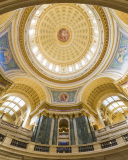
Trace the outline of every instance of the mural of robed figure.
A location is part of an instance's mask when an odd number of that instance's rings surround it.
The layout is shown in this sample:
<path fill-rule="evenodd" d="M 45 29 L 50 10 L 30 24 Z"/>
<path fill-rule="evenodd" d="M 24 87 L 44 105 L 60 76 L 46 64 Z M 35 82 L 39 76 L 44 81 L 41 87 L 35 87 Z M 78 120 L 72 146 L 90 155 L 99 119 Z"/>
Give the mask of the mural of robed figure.
<path fill-rule="evenodd" d="M 8 64 L 9 63 L 11 59 L 11 55 L 7 49 L 3 48 L 1 48 L 0 51 L 0 62 L 6 64 Z"/>

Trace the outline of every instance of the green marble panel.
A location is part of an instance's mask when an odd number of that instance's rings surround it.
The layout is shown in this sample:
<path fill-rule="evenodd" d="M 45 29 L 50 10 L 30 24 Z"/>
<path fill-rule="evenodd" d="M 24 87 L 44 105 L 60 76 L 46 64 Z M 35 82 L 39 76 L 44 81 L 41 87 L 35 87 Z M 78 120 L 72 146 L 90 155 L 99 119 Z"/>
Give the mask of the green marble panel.
<path fill-rule="evenodd" d="M 78 117 L 75 118 L 76 122 L 77 132 L 78 138 L 78 142 L 79 144 L 83 144 L 83 142 L 81 130 L 82 126 L 81 128 L 81 119 Z"/>
<path fill-rule="evenodd" d="M 58 124 L 58 120 L 59 119 L 55 118 L 54 125 L 53 136 L 52 141 L 52 145 L 57 145 L 57 138 Z"/>
<path fill-rule="evenodd" d="M 75 138 L 74 129 L 73 120 L 74 119 L 70 118 L 70 133 L 71 145 L 75 145 Z"/>
<path fill-rule="evenodd" d="M 52 118 L 50 117 L 48 118 L 47 119 L 47 123 L 46 127 L 47 125 L 45 135 L 45 140 L 44 144 L 50 145 L 49 144 L 50 134 L 51 128 Z"/>

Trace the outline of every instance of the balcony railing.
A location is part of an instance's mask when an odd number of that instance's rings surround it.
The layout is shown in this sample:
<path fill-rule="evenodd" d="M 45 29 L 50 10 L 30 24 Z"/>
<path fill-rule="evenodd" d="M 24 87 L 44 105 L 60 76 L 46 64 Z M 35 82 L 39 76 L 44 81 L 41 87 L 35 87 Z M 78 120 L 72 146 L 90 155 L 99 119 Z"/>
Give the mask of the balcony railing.
<path fill-rule="evenodd" d="M 85 146 L 79 147 L 79 152 L 83 152 L 94 151 L 94 149 L 93 145 L 87 145 L 89 146 Z"/>
<path fill-rule="evenodd" d="M 35 151 L 45 152 L 49 152 L 49 147 L 43 146 L 35 145 L 34 150 Z"/>
<path fill-rule="evenodd" d="M 0 120 L 0 133 L 3 134 L 8 134 L 9 132 L 10 135 L 14 135 L 15 133 L 15 137 L 20 138 L 26 140 L 31 140 L 32 134 L 33 136 L 33 131 L 26 129 L 21 126 L 14 125 L 14 124 L 7 122 L 1 119 Z"/>
<path fill-rule="evenodd" d="M 127 120 L 127 118 L 125 123 L 125 121 L 119 124 L 123 124 L 115 127 L 114 126 L 115 135 L 113 139 L 113 135 L 108 132 L 113 130 L 113 128 L 111 129 L 106 127 L 106 131 L 100 133 L 96 132 L 99 134 L 105 133 L 108 137 L 109 135 L 109 140 L 103 140 L 88 144 L 79 145 L 75 145 L 63 146 L 38 144 L 33 142 L 24 140 L 19 138 L 14 137 L 15 135 L 15 133 L 14 132 L 14 136 L 0 133 L 0 148 L 2 151 L 2 146 L 4 151 L 5 145 L 8 151 L 16 153 L 20 155 L 22 151 L 22 155 L 27 154 L 30 156 L 36 156 L 42 158 L 42 157 L 51 156 L 51 159 L 56 159 L 55 155 L 57 155 L 57 158 L 62 159 L 60 158 L 65 159 L 68 157 L 68 159 L 72 159 L 72 155 L 80 155 L 84 157 L 87 155 L 93 155 L 93 158 L 95 153 L 97 154 L 97 151 L 102 154 L 102 152 L 107 151 L 104 153 L 114 150 L 114 153 L 117 149 L 119 151 L 120 149 L 127 145 L 128 147 L 128 134 Z M 125 132 L 123 135 L 122 132 L 123 128 L 125 128 Z M 27 132 L 27 130 L 23 130 L 26 132 Z M 18 149 L 21 148 L 22 150 Z M 120 127 L 120 131 L 119 129 Z"/>
<path fill-rule="evenodd" d="M 4 135 L 0 134 L 0 142 L 4 142 L 3 141 L 5 137 Z"/>
<path fill-rule="evenodd" d="M 109 125 L 110 129 L 112 129 L 116 127 L 121 126 L 128 123 L 127 122 L 126 120 L 119 122 L 114 124 L 110 126 Z"/>
<path fill-rule="evenodd" d="M 98 141 L 105 140 L 109 140 L 110 136 L 110 134 L 113 139 L 114 139 L 117 134 L 126 134 L 124 133 L 128 132 L 128 118 L 120 122 L 107 126 L 104 128 L 97 130 L 95 130 L 95 136 L 97 140 Z"/>
<path fill-rule="evenodd" d="M 57 153 L 71 153 L 71 147 L 57 147 Z"/>
<path fill-rule="evenodd" d="M 63 134 L 63 132 L 59 132 L 59 136 L 68 136 L 68 132 L 64 132 Z"/>
<path fill-rule="evenodd" d="M 98 130 L 98 133 L 101 133 L 107 131 L 109 129 L 111 129 L 124 125 L 125 123 L 126 125 L 128 120 L 124 120 L 124 121 L 119 122 L 108 126 L 104 128 Z"/>
<path fill-rule="evenodd" d="M 48 145 L 39 144 L 32 142 L 28 141 L 24 141 L 20 139 L 16 139 L 13 137 L 9 135 L 4 135 L 0 134 L 1 139 L 2 143 L 0 143 L 0 147 L 2 150 L 2 145 L 4 149 L 5 145 L 8 149 L 8 151 L 12 151 L 18 154 L 21 154 L 21 152 L 22 151 L 17 148 L 21 148 L 23 153 L 22 154 L 27 154 L 35 156 L 36 154 L 37 158 L 39 156 L 43 156 L 43 154 L 46 156 L 52 155 L 52 159 L 56 154 L 60 160 L 63 155 L 63 160 L 66 155 L 70 156 L 67 158 L 71 158 L 72 155 L 83 155 L 83 157 L 85 153 L 85 156 L 91 152 L 92 156 L 93 155 L 98 152 L 97 151 L 102 153 L 103 152 L 106 150 L 107 151 L 110 147 L 110 150 L 119 148 L 124 145 L 124 146 L 128 145 L 128 144 L 125 143 L 128 143 L 128 133 L 123 134 L 125 135 L 118 135 L 115 139 L 111 139 L 108 141 L 104 141 L 96 142 L 88 144 L 82 145 L 74 145 L 64 146 Z M 58 156 L 62 155 L 61 156 L 61 157 Z"/>
<path fill-rule="evenodd" d="M 117 145 L 116 139 L 111 140 L 106 142 L 101 143 L 101 147 L 102 149 L 112 147 Z"/>
<path fill-rule="evenodd" d="M 3 125 L 4 125 L 17 129 L 19 128 L 19 126 L 13 125 L 13 124 L 2 120 L 1 123 Z"/>
<path fill-rule="evenodd" d="M 98 130 L 98 133 L 102 133 L 102 132 L 106 131 L 106 128 L 101 128 L 103 129 Z"/>
<path fill-rule="evenodd" d="M 11 145 L 16 147 L 20 147 L 21 148 L 26 149 L 27 145 L 27 143 L 24 143 L 24 142 L 13 139 L 12 140 Z"/>
<path fill-rule="evenodd" d="M 123 137 L 126 143 L 127 141 L 128 143 L 128 133 L 124 135 L 123 136 Z"/>

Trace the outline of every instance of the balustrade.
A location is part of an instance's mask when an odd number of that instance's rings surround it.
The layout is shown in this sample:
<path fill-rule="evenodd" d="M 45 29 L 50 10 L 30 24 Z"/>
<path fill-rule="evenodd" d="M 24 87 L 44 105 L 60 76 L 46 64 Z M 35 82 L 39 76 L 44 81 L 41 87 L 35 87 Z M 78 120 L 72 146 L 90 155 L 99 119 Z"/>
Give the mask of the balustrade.
<path fill-rule="evenodd" d="M 71 147 L 57 147 L 57 153 L 71 153 Z"/>
<path fill-rule="evenodd" d="M 101 133 L 107 131 L 108 129 L 112 129 L 123 125 L 126 124 L 127 124 L 127 120 L 125 120 L 120 122 L 119 122 L 106 127 L 98 130 L 98 133 Z M 97 132 L 96 130 L 95 132 Z"/>
<path fill-rule="evenodd" d="M 8 123 L 8 122 L 2 120 L 1 123 L 2 124 L 13 128 L 18 129 L 20 127 L 12 124 L 13 123 Z"/>
<path fill-rule="evenodd" d="M 124 135 L 123 136 L 123 137 L 126 143 L 127 141 L 128 143 L 128 133 Z"/>
<path fill-rule="evenodd" d="M 127 124 L 127 121 L 125 120 L 114 124 L 110 126 L 110 129 L 112 129 L 119 126 L 126 124 Z"/>
<path fill-rule="evenodd" d="M 94 151 L 94 149 L 93 145 L 89 145 L 87 146 L 83 146 L 79 147 L 79 152 L 85 152 L 90 151 Z"/>
<path fill-rule="evenodd" d="M 102 133 L 102 132 L 106 131 L 106 128 L 101 128 L 103 129 L 98 130 L 98 133 Z"/>
<path fill-rule="evenodd" d="M 59 135 L 60 136 L 68 136 L 68 132 L 62 133 L 64 132 L 60 132 Z"/>
<path fill-rule="evenodd" d="M 101 147 L 102 149 L 112 147 L 117 145 L 116 139 L 111 140 L 106 142 L 101 143 Z"/>
<path fill-rule="evenodd" d="M 12 145 L 13 146 L 21 148 L 26 149 L 25 151 L 30 152 L 28 151 L 32 152 L 35 151 L 39 152 L 43 152 L 53 154 L 51 153 L 55 154 L 56 152 L 59 153 L 63 153 L 63 155 L 66 153 L 74 153 L 78 154 L 81 152 L 92 152 L 97 150 L 97 149 L 101 151 L 104 149 L 111 147 L 118 146 L 116 145 L 121 144 L 122 147 L 124 142 L 124 146 L 125 145 L 128 145 L 126 144 L 128 141 L 128 131 L 126 135 L 126 129 L 124 135 L 121 133 L 120 135 L 118 128 L 116 128 L 115 131 L 116 134 L 118 131 L 118 134 L 115 139 L 109 140 L 107 141 L 103 140 L 99 142 L 91 143 L 90 145 L 84 144 L 86 145 L 75 145 L 68 146 L 64 145 L 67 143 L 69 145 L 68 142 L 65 142 L 63 146 L 51 145 L 53 146 L 39 144 L 28 141 L 25 140 L 25 141 L 18 139 L 17 140 L 12 138 L 12 136 L 10 135 L 0 134 L 0 138 L 1 146 L 5 144 L 6 145 L 10 146 L 10 150 Z M 125 123 L 125 121 L 123 121 L 112 126 L 112 129 L 114 126 L 114 128 L 119 126 L 122 125 L 126 124 L 127 121 L 127 119 Z M 30 130 L 25 129 L 20 126 L 20 128 L 19 126 L 20 131 L 28 133 Z M 107 127 L 100 130 L 101 134 L 105 130 L 107 131 L 108 127 L 109 127 L 109 131 L 111 131 L 110 126 L 108 126 Z M 110 139 L 110 136 L 109 132 L 104 132 L 109 136 Z M 123 127 L 121 127 L 121 130 L 122 132 L 122 128 L 126 128 L 127 126 L 127 125 Z M 57 142 L 62 145 L 64 143 L 60 141 L 61 142 Z M 69 133 L 61 133 L 62 136 L 62 134 L 66 135 Z M 7 124 L 8 126 L 8 123 L 4 123 L 5 125 Z M 68 154 L 71 155 L 73 154 Z M 99 134 L 100 136 L 100 133 Z M 124 141 L 123 140 L 124 138 Z"/>
<path fill-rule="evenodd" d="M 15 137 L 20 138 L 25 140 L 30 141 L 33 134 L 33 131 L 32 130 L 28 130 L 28 129 L 21 127 L 23 126 L 18 126 L 11 123 L 5 121 L 1 119 L 0 120 L 0 133 L 3 134 L 8 134 L 13 135 L 14 133 Z"/>
<path fill-rule="evenodd" d="M 26 149 L 27 145 L 28 144 L 14 139 L 13 139 L 11 143 L 12 146 L 20 147 L 21 148 Z"/>
<path fill-rule="evenodd" d="M 31 130 L 30 130 L 23 128 L 20 130 L 27 133 L 30 133 Z"/>
<path fill-rule="evenodd" d="M 0 142 L 2 142 L 4 140 L 5 136 L 1 134 L 0 135 Z"/>
<path fill-rule="evenodd" d="M 45 152 L 49 152 L 49 147 L 43 146 L 35 145 L 34 150 L 35 151 Z"/>

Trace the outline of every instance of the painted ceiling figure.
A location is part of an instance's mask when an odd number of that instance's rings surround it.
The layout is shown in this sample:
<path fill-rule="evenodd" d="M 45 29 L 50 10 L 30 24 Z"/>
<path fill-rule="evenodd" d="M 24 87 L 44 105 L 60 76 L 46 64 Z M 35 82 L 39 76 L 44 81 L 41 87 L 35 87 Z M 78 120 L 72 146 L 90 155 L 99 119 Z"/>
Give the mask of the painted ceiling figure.
<path fill-rule="evenodd" d="M 65 42 L 69 39 L 70 35 L 69 31 L 67 29 L 64 28 L 60 29 L 60 30 L 58 34 L 59 41 L 60 40 L 63 42 Z"/>
<path fill-rule="evenodd" d="M 69 97 L 67 93 L 61 93 L 59 96 L 60 101 L 65 102 L 69 99 Z"/>
<path fill-rule="evenodd" d="M 1 48 L 0 53 L 0 59 L 1 63 L 2 63 L 6 64 L 10 62 L 11 57 L 9 51 L 8 53 L 7 49 L 3 48 Z"/>

